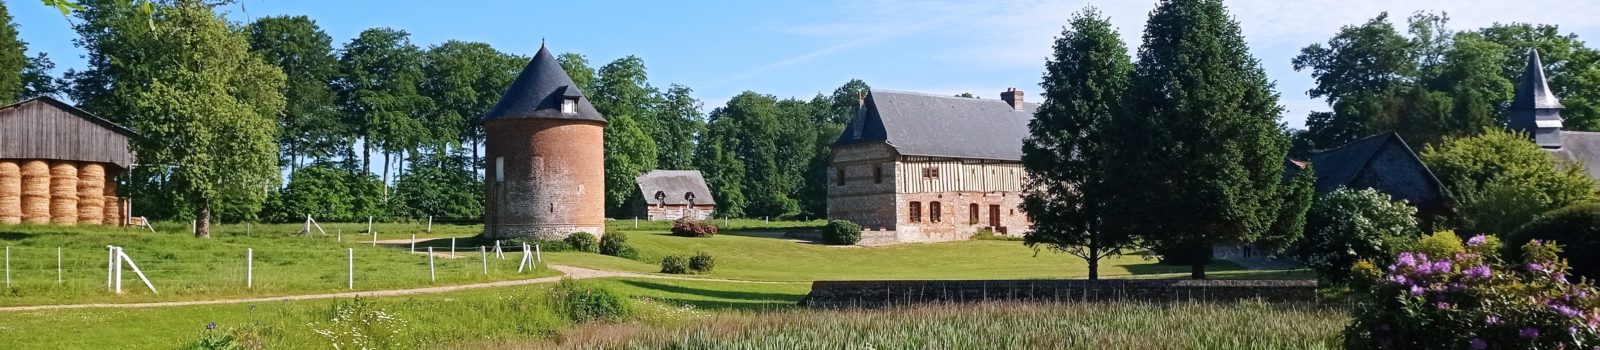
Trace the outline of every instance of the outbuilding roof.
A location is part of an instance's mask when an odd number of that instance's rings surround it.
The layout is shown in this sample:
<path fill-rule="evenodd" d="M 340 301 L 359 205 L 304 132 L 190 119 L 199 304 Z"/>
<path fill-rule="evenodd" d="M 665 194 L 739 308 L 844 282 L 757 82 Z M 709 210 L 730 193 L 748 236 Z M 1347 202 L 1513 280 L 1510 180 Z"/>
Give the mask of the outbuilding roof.
<path fill-rule="evenodd" d="M 696 170 L 654 170 L 635 178 L 646 203 L 653 204 L 683 205 L 690 204 L 691 197 L 694 205 L 714 205 L 715 202 L 701 172 Z"/>
<path fill-rule="evenodd" d="M 539 50 L 503 95 L 501 100 L 487 113 L 483 116 L 483 120 L 512 119 L 560 119 L 597 121 L 605 124 L 606 118 L 598 112 L 588 98 L 584 96 L 580 90 L 545 46 L 541 45 Z M 575 107 L 572 113 L 564 113 L 562 106 L 563 102 L 569 99 L 575 99 Z"/>
<path fill-rule="evenodd" d="M 965 158 L 1017 161 L 1021 159 L 1022 141 L 1028 134 L 1028 126 L 1039 104 L 1023 103 L 1021 108 L 1014 108 L 1006 101 L 925 94 L 899 91 L 873 90 L 866 96 L 862 107 L 834 145 L 844 145 L 884 142 L 893 147 L 902 155 Z"/>

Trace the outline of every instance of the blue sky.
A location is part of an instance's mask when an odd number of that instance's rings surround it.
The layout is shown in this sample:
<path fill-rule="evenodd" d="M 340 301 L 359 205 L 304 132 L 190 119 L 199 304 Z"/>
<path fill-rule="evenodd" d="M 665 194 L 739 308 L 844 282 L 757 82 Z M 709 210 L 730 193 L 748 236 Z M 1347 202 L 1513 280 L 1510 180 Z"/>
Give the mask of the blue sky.
<path fill-rule="evenodd" d="M 1136 48 L 1147 14 L 1156 1 L 932 1 L 886 0 L 763 2 L 749 1 L 458 1 L 364 0 L 314 1 L 244 0 L 224 9 L 237 22 L 270 15 L 307 15 L 314 19 L 341 45 L 364 29 L 384 26 L 408 30 L 414 43 L 424 47 L 451 39 L 487 42 L 504 51 L 532 55 L 543 37 L 554 51 L 584 53 L 595 67 L 631 53 L 645 59 L 654 85 L 683 84 L 693 88 L 708 112 L 744 90 L 807 98 L 819 92 L 827 93 L 851 78 L 861 78 L 876 88 L 946 94 L 970 92 L 983 98 L 995 98 L 1008 87 L 1022 88 L 1037 102 L 1042 66 L 1053 40 L 1072 13 L 1088 5 L 1098 6 L 1117 25 L 1130 49 Z M 1590 41 L 1600 37 L 1600 1 L 1546 0 L 1367 0 L 1321 1 L 1242 0 L 1227 2 L 1242 26 L 1254 53 L 1277 84 L 1290 126 L 1301 126 L 1307 112 L 1326 108 L 1324 104 L 1304 96 L 1311 83 L 1309 74 L 1293 71 L 1288 61 L 1305 45 L 1326 40 L 1342 25 L 1358 23 L 1386 10 L 1399 20 L 1418 10 L 1447 11 L 1456 29 L 1476 28 L 1496 22 L 1553 23 Z M 13 1 L 8 5 L 31 52 L 48 51 L 61 70 L 82 66 L 82 51 L 71 44 L 76 36 L 59 13 L 32 0 Z"/>

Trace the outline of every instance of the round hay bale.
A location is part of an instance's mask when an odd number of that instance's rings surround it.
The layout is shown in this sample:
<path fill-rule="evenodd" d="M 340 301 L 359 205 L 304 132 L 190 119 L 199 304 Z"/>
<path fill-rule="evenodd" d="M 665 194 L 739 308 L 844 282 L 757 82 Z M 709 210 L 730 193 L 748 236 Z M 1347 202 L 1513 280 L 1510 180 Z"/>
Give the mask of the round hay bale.
<path fill-rule="evenodd" d="M 50 167 L 50 223 L 60 225 L 72 225 L 77 223 L 78 217 L 78 166 L 73 162 L 51 162 Z"/>
<path fill-rule="evenodd" d="M 20 167 L 22 191 L 21 202 L 21 209 L 24 222 L 34 224 L 48 224 L 50 220 L 50 186 L 51 182 L 49 166 L 46 162 L 39 160 L 23 161 Z"/>
<path fill-rule="evenodd" d="M 18 224 L 22 221 L 21 202 L 21 178 L 20 165 L 14 160 L 0 160 L 0 224 Z"/>
<path fill-rule="evenodd" d="M 103 219 L 102 223 L 105 225 L 114 226 L 121 226 L 124 222 L 122 216 L 120 199 L 114 196 L 107 196 L 104 198 Z"/>
<path fill-rule="evenodd" d="M 78 224 L 100 225 L 104 217 L 104 200 L 105 168 L 99 163 L 84 163 L 78 172 L 77 194 L 78 198 Z"/>

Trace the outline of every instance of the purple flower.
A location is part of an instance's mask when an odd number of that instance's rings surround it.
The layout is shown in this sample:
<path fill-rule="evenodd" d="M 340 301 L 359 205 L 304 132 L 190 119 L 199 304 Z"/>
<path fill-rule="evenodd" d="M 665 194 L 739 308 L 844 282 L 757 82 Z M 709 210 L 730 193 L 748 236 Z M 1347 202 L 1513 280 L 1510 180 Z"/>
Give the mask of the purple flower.
<path fill-rule="evenodd" d="M 1396 265 L 1401 266 L 1412 266 L 1416 264 L 1416 258 L 1414 254 L 1410 252 L 1402 252 L 1398 257 Z"/>
<path fill-rule="evenodd" d="M 1413 295 L 1417 295 L 1419 296 L 1424 294 L 1425 290 L 1420 286 L 1411 286 L 1410 291 Z"/>
<path fill-rule="evenodd" d="M 211 322 L 207 324 L 206 327 L 207 330 L 211 330 L 217 328 L 217 324 L 215 322 Z"/>
<path fill-rule="evenodd" d="M 1446 260 L 1440 260 L 1432 264 L 1432 270 L 1436 273 L 1447 273 L 1451 271 L 1452 265 L 1450 261 Z"/>
<path fill-rule="evenodd" d="M 1472 236 L 1467 242 L 1468 247 L 1476 247 L 1486 243 L 1487 239 L 1485 235 L 1480 235 Z"/>
<path fill-rule="evenodd" d="M 1483 266 L 1475 266 L 1466 270 L 1465 273 L 1468 277 L 1476 279 L 1488 279 L 1492 274 L 1490 270 L 1487 266 Z"/>
<path fill-rule="evenodd" d="M 1537 263 L 1529 263 L 1528 265 L 1527 263 L 1527 268 L 1531 271 L 1544 272 L 1545 268 L 1543 264 Z"/>
<path fill-rule="evenodd" d="M 1550 305 L 1553 310 L 1565 316 L 1570 317 L 1577 317 L 1581 315 L 1581 311 L 1569 306 L 1557 303 L 1552 302 Z"/>
<path fill-rule="evenodd" d="M 1480 338 L 1473 338 L 1469 343 L 1470 349 L 1477 350 L 1482 350 L 1486 349 L 1488 345 L 1487 342 Z"/>
<path fill-rule="evenodd" d="M 1485 320 L 1485 324 L 1490 325 L 1498 325 L 1502 323 L 1500 319 L 1496 316 L 1487 316 Z"/>
<path fill-rule="evenodd" d="M 1435 304 L 1438 309 L 1443 310 L 1449 310 L 1452 308 L 1452 304 L 1451 304 L 1447 302 L 1442 302 L 1442 301 Z"/>
<path fill-rule="evenodd" d="M 1525 338 L 1534 339 L 1538 338 L 1540 333 L 1537 329 L 1530 327 L 1523 327 L 1519 332 L 1519 336 Z"/>
<path fill-rule="evenodd" d="M 1401 285 L 1409 285 L 1409 281 L 1405 276 L 1401 275 L 1393 275 L 1388 279 L 1393 283 Z"/>

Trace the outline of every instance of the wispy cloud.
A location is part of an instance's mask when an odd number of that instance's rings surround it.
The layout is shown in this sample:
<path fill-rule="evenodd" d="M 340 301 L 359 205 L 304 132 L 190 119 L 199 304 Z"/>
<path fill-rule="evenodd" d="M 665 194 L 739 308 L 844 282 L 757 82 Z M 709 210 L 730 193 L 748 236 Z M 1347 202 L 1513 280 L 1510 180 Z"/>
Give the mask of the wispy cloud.
<path fill-rule="evenodd" d="M 961 8 L 939 3 L 920 3 L 915 6 L 908 6 L 896 0 L 856 1 L 841 9 L 841 15 L 838 20 L 818 23 L 805 23 L 777 29 L 781 32 L 808 36 L 843 39 L 840 43 L 801 53 L 779 60 L 712 82 L 712 86 L 720 86 L 762 75 L 777 70 L 855 48 L 883 42 L 891 39 L 921 34 L 946 25 L 963 16 Z M 885 13 L 894 13 L 894 16 L 880 16 Z"/>

